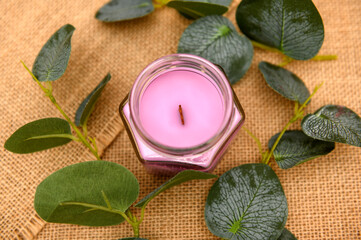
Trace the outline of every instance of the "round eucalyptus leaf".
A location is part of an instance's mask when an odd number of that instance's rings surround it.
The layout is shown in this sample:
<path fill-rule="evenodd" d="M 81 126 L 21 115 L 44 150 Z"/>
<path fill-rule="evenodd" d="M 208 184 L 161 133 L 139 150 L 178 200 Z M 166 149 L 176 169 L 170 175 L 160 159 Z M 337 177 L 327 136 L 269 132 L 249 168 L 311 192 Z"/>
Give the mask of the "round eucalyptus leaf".
<path fill-rule="evenodd" d="M 290 231 L 285 228 L 284 228 L 281 235 L 278 239 L 279 240 L 297 240 L 297 239 Z"/>
<path fill-rule="evenodd" d="M 83 101 L 80 105 L 76 112 L 75 119 L 75 123 L 77 126 L 81 126 L 86 122 L 94 108 L 95 104 L 100 96 L 106 84 L 110 81 L 111 77 L 112 76 L 108 73 L 104 78 L 96 87 Z"/>
<path fill-rule="evenodd" d="M 273 155 L 279 167 L 283 169 L 287 169 L 313 159 L 329 153 L 335 149 L 335 143 L 331 142 L 327 142 L 319 140 L 309 137 L 299 130 L 293 130 L 291 131 L 286 131 L 280 140 L 278 144 L 273 153 Z M 270 139 L 268 144 L 268 148 L 271 149 L 279 135 L 279 132 Z"/>
<path fill-rule="evenodd" d="M 325 141 L 334 142 L 338 142 L 356 146 L 361 147 L 361 118 L 354 112 L 346 107 L 342 106 L 334 105 L 326 105 L 317 110 L 314 114 L 309 114 L 304 117 L 301 124 L 303 132 L 310 137 Z"/>
<path fill-rule="evenodd" d="M 119 213 L 124 213 L 138 197 L 139 189 L 139 185 L 137 180 L 133 174 L 127 169 L 119 164 L 103 161 L 89 161 L 68 166 L 59 170 L 47 177 L 44 181 L 40 183 L 36 190 L 34 203 L 35 209 L 41 218 L 48 222 L 76 224 L 90 226 L 100 226 L 117 225 L 125 220 Z"/>
<path fill-rule="evenodd" d="M 183 33 L 178 44 L 178 53 L 187 53 L 197 55 L 221 66 L 225 71 L 231 83 L 235 83 L 240 80 L 250 67 L 253 56 L 253 47 L 250 41 L 244 36 L 239 35 L 232 23 L 227 18 L 220 16 L 208 16 L 197 20 L 190 25 L 188 27 Z"/>
<path fill-rule="evenodd" d="M 60 78 L 64 74 L 67 67 L 70 56 L 71 50 L 71 40 L 73 33 L 75 29 L 72 25 L 66 24 L 54 33 L 42 48 L 35 60 L 33 65 L 32 72 L 37 79 L 41 82 L 50 81 L 54 81 Z"/>
<path fill-rule="evenodd" d="M 321 16 L 311 0 L 242 0 L 238 7 L 236 14 L 236 19 L 239 27 L 244 34 L 250 38 L 256 41 L 271 47 L 276 48 L 289 57 L 300 60 L 306 60 L 312 58 L 317 54 L 323 43 L 324 37 L 324 28 Z"/>
<path fill-rule="evenodd" d="M 293 73 L 281 67 L 272 64 L 267 62 L 260 62 L 258 66 L 264 77 L 268 85 L 275 91 L 284 97 L 292 101 L 298 102 L 302 104 L 307 100 L 310 95 L 309 91 L 301 79 Z"/>
<path fill-rule="evenodd" d="M 8 150 L 15 153 L 20 153 L 20 154 L 36 152 L 63 145 L 73 140 L 70 138 L 72 137 L 71 132 L 70 126 L 68 122 L 62 119 L 58 118 L 46 118 L 31 122 L 23 126 L 14 132 L 5 143 L 4 147 Z"/>
<path fill-rule="evenodd" d="M 215 183 L 212 187 L 207 198 L 205 210 L 205 217 L 206 223 L 210 231 L 216 236 L 227 239 L 240 240 L 269 239 L 276 239 L 280 236 L 286 222 L 288 212 L 287 201 L 278 177 L 272 169 L 266 164 L 246 164 L 234 168 L 223 174 Z"/>
<path fill-rule="evenodd" d="M 105 22 L 114 22 L 133 19 L 145 16 L 154 11 L 154 7 L 152 1 L 153 0 L 112 0 L 99 9 L 95 16 L 99 20 Z"/>
<path fill-rule="evenodd" d="M 189 19 L 195 19 L 206 16 L 211 15 L 221 15 L 227 12 L 229 4 L 230 4 L 231 0 L 186 0 L 188 1 L 182 0 L 174 0 L 168 2 L 167 5 L 169 7 L 175 8 L 180 14 Z"/>

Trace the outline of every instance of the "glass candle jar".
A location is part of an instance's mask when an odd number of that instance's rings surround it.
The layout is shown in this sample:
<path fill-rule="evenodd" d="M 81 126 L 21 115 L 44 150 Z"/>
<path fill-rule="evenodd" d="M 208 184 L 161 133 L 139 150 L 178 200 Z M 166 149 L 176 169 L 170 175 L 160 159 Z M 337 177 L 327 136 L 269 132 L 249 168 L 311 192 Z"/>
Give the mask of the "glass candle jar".
<path fill-rule="evenodd" d="M 197 56 L 188 54 L 174 54 L 157 59 L 149 65 L 140 73 L 133 86 L 131 91 L 122 102 L 119 109 L 123 122 L 138 158 L 149 172 L 154 173 L 172 175 L 183 170 L 190 169 L 208 172 L 212 171 L 222 157 L 230 143 L 244 122 L 245 115 L 237 97 L 234 93 L 223 70 L 207 60 Z"/>

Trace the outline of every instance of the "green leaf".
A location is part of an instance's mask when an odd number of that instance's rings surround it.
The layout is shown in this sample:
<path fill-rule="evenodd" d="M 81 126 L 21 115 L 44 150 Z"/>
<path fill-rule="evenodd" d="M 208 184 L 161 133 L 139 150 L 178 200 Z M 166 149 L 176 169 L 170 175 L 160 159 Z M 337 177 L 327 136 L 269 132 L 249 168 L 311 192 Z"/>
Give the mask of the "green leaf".
<path fill-rule="evenodd" d="M 334 142 L 327 142 L 308 137 L 302 131 L 298 130 L 291 131 L 286 131 L 275 149 L 273 155 L 279 167 L 283 169 L 287 169 L 313 159 L 329 153 L 334 150 L 335 146 Z M 268 145 L 269 149 L 271 149 L 279 135 L 279 133 L 272 137 L 269 141 Z"/>
<path fill-rule="evenodd" d="M 136 204 L 135 207 L 140 207 L 138 208 L 146 207 L 147 204 L 154 198 L 166 190 L 175 186 L 183 183 L 189 181 L 197 179 L 208 179 L 217 177 L 218 176 L 213 174 L 192 170 L 186 170 L 179 173 L 175 176 L 163 184 L 145 197 Z"/>
<path fill-rule="evenodd" d="M 305 116 L 301 123 L 303 132 L 310 137 L 325 141 L 334 142 L 338 142 L 356 146 L 361 147 L 361 120 L 359 116 L 354 112 L 346 107 L 342 106 L 332 105 L 326 105 L 317 110 L 314 114 L 309 114 Z"/>
<path fill-rule="evenodd" d="M 71 40 L 73 33 L 75 29 L 72 25 L 66 24 L 54 33 L 42 48 L 34 62 L 33 66 L 32 71 L 34 75 L 40 82 L 53 81 L 57 80 L 64 74 L 67 67 L 70 56 L 71 50 Z"/>
<path fill-rule="evenodd" d="M 310 95 L 309 91 L 301 79 L 297 76 L 291 72 L 281 67 L 271 64 L 267 62 L 259 62 L 259 68 L 263 75 L 268 85 L 275 91 L 280 94 L 284 97 L 292 101 L 295 101 L 302 104 L 307 100 Z"/>
<path fill-rule="evenodd" d="M 49 176 L 37 186 L 34 203 L 35 209 L 41 218 L 48 222 L 76 224 L 90 226 L 102 226 L 115 225 L 125 221 L 120 213 L 124 213 L 138 197 L 139 189 L 139 185 L 137 180 L 133 174 L 127 169 L 119 164 L 103 161 L 89 161 L 68 166 L 57 171 Z"/>
<path fill-rule="evenodd" d="M 58 118 L 46 118 L 38 120 L 29 123 L 23 126 L 14 132 L 5 143 L 5 148 L 10 151 L 16 153 L 20 153 L 20 154 L 36 152 L 63 145 L 71 141 L 73 137 L 71 134 L 70 126 L 68 122 L 62 119 Z"/>
<path fill-rule="evenodd" d="M 251 64 L 253 56 L 253 47 L 250 41 L 246 37 L 239 35 L 232 23 L 227 18 L 220 16 L 208 16 L 197 20 L 190 25 L 188 27 L 181 36 L 178 46 L 178 53 L 187 53 L 197 55 L 209 60 L 210 61 L 221 66 L 225 71 L 231 83 L 234 83 L 240 80 L 243 75 L 247 72 Z"/>
<path fill-rule="evenodd" d="M 297 239 L 290 231 L 285 228 L 284 228 L 281 235 L 278 239 L 279 240 L 297 240 Z"/>
<path fill-rule="evenodd" d="M 223 174 L 215 183 L 212 187 L 207 198 L 205 209 L 205 217 L 206 223 L 210 231 L 215 235 L 222 238 L 236 240 L 240 240 L 267 239 L 272 240 L 276 239 L 280 236 L 286 222 L 288 212 L 287 201 L 280 182 L 274 171 L 267 164 L 246 164 L 234 168 Z"/>
<path fill-rule="evenodd" d="M 181 0 L 168 1 L 167 6 L 173 8 L 177 10 L 184 16 L 189 19 L 195 19 L 206 16 L 211 15 L 221 15 L 228 11 L 228 5 L 230 4 L 230 0 L 200 0 L 196 1 L 190 0 L 187 1 Z"/>
<path fill-rule="evenodd" d="M 154 11 L 154 7 L 152 1 L 153 0 L 112 0 L 99 9 L 95 16 L 99 20 L 105 22 L 114 22 L 133 19 L 142 17 L 147 15 Z"/>
<path fill-rule="evenodd" d="M 279 50 L 286 55 L 292 58 L 300 60 L 306 60 L 312 58 L 317 54 L 323 43 L 324 37 L 324 28 L 321 16 L 311 0 L 242 0 L 238 7 L 236 14 L 236 19 L 239 27 L 244 34 L 250 38 L 256 41 Z"/>
<path fill-rule="evenodd" d="M 95 104 L 100 96 L 102 91 L 107 83 L 111 80 L 111 76 L 109 72 L 104 78 L 97 86 L 83 101 L 80 105 L 76 112 L 75 119 L 75 125 L 80 126 L 84 125 L 92 112 L 94 108 Z"/>

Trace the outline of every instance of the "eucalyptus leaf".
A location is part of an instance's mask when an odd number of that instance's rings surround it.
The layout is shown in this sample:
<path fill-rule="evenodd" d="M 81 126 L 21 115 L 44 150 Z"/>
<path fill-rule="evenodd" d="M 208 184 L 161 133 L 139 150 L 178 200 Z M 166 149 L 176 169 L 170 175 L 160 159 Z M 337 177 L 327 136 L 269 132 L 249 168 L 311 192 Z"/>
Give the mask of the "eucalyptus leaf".
<path fill-rule="evenodd" d="M 301 79 L 293 73 L 283 68 L 273 64 L 266 62 L 260 62 L 258 66 L 264 77 L 268 85 L 275 91 L 280 94 L 284 97 L 292 101 L 295 101 L 302 104 L 307 100 L 310 95 L 309 91 Z"/>
<path fill-rule="evenodd" d="M 166 190 L 170 188 L 183 183 L 189 181 L 197 179 L 208 179 L 217 177 L 217 175 L 211 174 L 209 173 L 192 170 L 186 170 L 179 173 L 175 176 L 163 184 L 145 197 L 136 204 L 135 207 L 140 207 L 138 208 L 146 207 L 146 206 L 152 199 L 160 194 Z"/>
<path fill-rule="evenodd" d="M 281 235 L 278 239 L 279 240 L 297 240 L 297 239 L 290 231 L 285 228 L 284 228 Z"/>
<path fill-rule="evenodd" d="M 246 164 L 234 168 L 223 174 L 215 183 L 212 187 L 207 198 L 205 209 L 205 217 L 206 223 L 210 231 L 215 235 L 224 239 L 241 240 L 268 239 L 272 240 L 276 239 L 280 236 L 286 222 L 288 212 L 287 201 L 278 177 L 272 169 L 266 164 Z"/>
<path fill-rule="evenodd" d="M 112 0 L 106 4 L 98 10 L 95 16 L 98 20 L 105 22 L 114 22 L 133 19 L 142 17 L 147 15 L 154 11 L 154 7 L 152 1 L 153 0 Z"/>
<path fill-rule="evenodd" d="M 35 60 L 33 66 L 32 71 L 34 75 L 40 82 L 53 81 L 57 80 L 64 74 L 67 67 L 70 56 L 71 50 L 71 40 L 73 33 L 75 29 L 72 25 L 66 24 L 54 33 L 42 48 Z"/>
<path fill-rule="evenodd" d="M 200 0 L 196 1 L 190 0 L 186 1 L 182 0 L 172 0 L 167 3 L 167 6 L 173 8 L 177 10 L 184 16 L 189 19 L 195 19 L 206 16 L 211 15 L 221 15 L 227 12 L 230 1 L 228 0 Z"/>
<path fill-rule="evenodd" d="M 77 126 L 81 126 L 85 124 L 86 124 L 87 120 L 92 112 L 94 108 L 95 104 L 100 96 L 106 84 L 110 81 L 111 77 L 110 73 L 108 73 L 104 78 L 97 86 L 83 101 L 80 105 L 76 112 L 75 117 L 75 123 Z"/>
<path fill-rule="evenodd" d="M 15 153 L 20 153 L 20 154 L 36 152 L 63 145 L 73 140 L 70 138 L 72 138 L 70 126 L 68 122 L 62 119 L 58 118 L 46 118 L 31 122 L 23 126 L 14 132 L 5 143 L 4 147 L 8 150 Z"/>
<path fill-rule="evenodd" d="M 304 117 L 301 124 L 303 132 L 310 137 L 325 141 L 334 142 L 338 142 L 356 146 L 361 147 L 361 118 L 354 112 L 350 109 L 344 106 L 332 105 L 326 105 L 317 110 L 314 114 L 309 114 Z"/>
<path fill-rule="evenodd" d="M 242 0 L 238 7 L 236 14 L 236 19 L 239 27 L 244 34 L 250 38 L 256 41 L 279 50 L 286 55 L 292 58 L 300 60 L 306 60 L 312 58 L 317 54 L 323 43 L 324 37 L 324 28 L 321 16 L 311 0 Z"/>
<path fill-rule="evenodd" d="M 309 137 L 299 130 L 294 130 L 292 131 L 286 131 L 280 140 L 273 153 L 273 155 L 279 167 L 283 169 L 287 169 L 313 159 L 329 153 L 334 150 L 335 146 L 334 142 L 327 142 L 319 140 Z M 268 148 L 271 149 L 279 135 L 279 132 L 270 139 L 268 144 Z"/>
<path fill-rule="evenodd" d="M 249 68 L 251 64 L 253 56 L 253 47 L 250 41 L 246 37 L 239 35 L 232 23 L 227 18 L 220 16 L 208 16 L 197 20 L 190 25 L 188 27 L 181 36 L 178 46 L 178 53 L 187 53 L 197 55 L 209 60 L 210 61 L 221 66 L 225 71 L 231 83 L 239 81 Z"/>
<path fill-rule="evenodd" d="M 115 225 L 125 221 L 120 213 L 124 213 L 138 197 L 139 189 L 139 185 L 137 180 L 133 174 L 127 169 L 119 164 L 103 161 L 89 161 L 68 166 L 59 170 L 47 177 L 44 181 L 40 183 L 36 190 L 34 203 L 35 209 L 41 218 L 48 222 L 76 224 L 90 226 L 102 226 Z"/>

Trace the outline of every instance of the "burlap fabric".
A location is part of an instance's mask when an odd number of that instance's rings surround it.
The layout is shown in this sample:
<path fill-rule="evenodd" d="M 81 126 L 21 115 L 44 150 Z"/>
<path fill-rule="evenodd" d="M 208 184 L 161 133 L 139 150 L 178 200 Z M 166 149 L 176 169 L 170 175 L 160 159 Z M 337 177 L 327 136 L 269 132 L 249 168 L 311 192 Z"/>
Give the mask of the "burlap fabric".
<path fill-rule="evenodd" d="M 31 66 L 38 52 L 53 32 L 66 23 L 73 24 L 76 28 L 72 42 L 72 52 L 68 68 L 64 76 L 54 84 L 54 96 L 72 117 L 78 105 L 109 70 L 113 76 L 100 100 L 90 121 L 90 133 L 96 137 L 102 150 L 106 148 L 103 159 L 124 165 L 135 174 L 141 185 L 140 199 L 165 181 L 165 177 L 148 175 L 138 161 L 128 138 L 121 124 L 117 111 L 118 105 L 130 89 L 138 73 L 149 63 L 159 57 L 176 52 L 178 40 L 190 21 L 182 17 L 173 9 L 163 8 L 142 19 L 112 24 L 101 23 L 92 16 L 107 0 L 89 1 L 0 1 L 0 69 L 1 73 L 0 134 L 2 146 L 11 133 L 24 124 L 43 117 L 60 116 L 20 64 L 20 60 Z M 279 169 L 275 164 L 271 165 L 280 178 L 288 199 L 289 211 L 287 226 L 299 239 L 361 239 L 361 149 L 336 143 L 336 150 L 327 156 L 306 163 L 287 171 Z M 0 164 L 0 239 L 115 239 L 132 235 L 131 228 L 125 223 L 119 226 L 94 228 L 61 224 L 49 224 L 39 219 L 32 206 L 36 186 L 51 173 L 70 164 L 95 159 L 79 143 L 71 143 L 62 147 L 28 155 L 18 155 L 2 150 Z M 346 105 L 361 115 L 361 4 L 360 0 L 314 0 L 323 18 L 326 31 L 325 41 L 320 54 L 338 54 L 339 60 L 330 62 L 293 62 L 286 67 L 299 75 L 310 89 L 325 80 L 324 85 L 306 110 L 311 112 L 328 103 Z M 141 236 L 150 239 L 217 239 L 208 231 L 203 218 L 203 210 L 207 193 L 214 180 L 190 182 L 174 188 L 161 195 L 151 203 L 147 209 L 145 220 L 141 227 Z M 293 114 L 293 105 L 268 88 L 257 68 L 258 61 L 264 60 L 279 64 L 282 59 L 276 54 L 256 49 L 252 67 L 246 75 L 234 88 L 246 112 L 246 126 L 254 132 L 266 146 L 268 139 L 280 130 Z M 240 164 L 258 162 L 259 155 L 255 144 L 242 130 L 214 173 L 219 175 Z M 227 15 L 235 24 L 234 13 L 239 1 L 235 1 Z M 298 128 L 300 124 L 295 124 L 292 128 Z"/>

